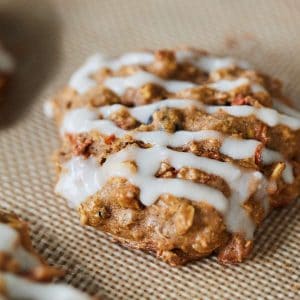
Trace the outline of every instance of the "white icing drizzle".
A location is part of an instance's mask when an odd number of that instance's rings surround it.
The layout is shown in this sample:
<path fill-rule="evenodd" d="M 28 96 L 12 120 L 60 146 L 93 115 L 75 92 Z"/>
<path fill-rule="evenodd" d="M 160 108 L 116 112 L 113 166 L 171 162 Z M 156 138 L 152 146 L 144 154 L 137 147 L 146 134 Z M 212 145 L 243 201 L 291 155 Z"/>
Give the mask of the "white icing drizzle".
<path fill-rule="evenodd" d="M 136 52 L 134 53 L 129 53 L 115 59 L 107 57 L 101 54 L 96 54 L 87 59 L 83 66 L 73 74 L 69 82 L 70 87 L 74 88 L 76 90 L 81 94 L 85 92 L 96 85 L 95 81 L 90 78 L 91 75 L 102 68 L 109 68 L 113 70 L 117 70 L 123 66 L 135 64 L 139 64 L 146 65 L 152 63 L 154 60 L 154 55 L 149 52 Z"/>
<path fill-rule="evenodd" d="M 124 77 L 111 77 L 105 80 L 104 83 L 105 86 L 115 92 L 119 96 L 123 95 L 127 88 L 138 88 L 148 83 L 154 83 L 159 85 L 163 87 L 170 92 L 175 93 L 186 89 L 195 87 L 196 85 L 192 83 L 187 81 L 171 80 L 164 80 L 148 72 L 141 71 L 135 73 L 132 75 Z"/>
<path fill-rule="evenodd" d="M 123 55 L 116 59 L 107 60 L 106 64 L 105 62 L 105 67 L 109 68 L 113 70 L 117 70 L 124 66 L 133 65 L 147 65 L 153 63 L 155 60 L 153 53 L 149 52 L 131 52 L 133 53 L 128 53 Z"/>
<path fill-rule="evenodd" d="M 65 284 L 57 284 L 37 283 L 18 276 L 13 274 L 0 272 L 0 280 L 3 284 L 5 289 L 5 296 L 8 296 L 9 299 L 18 300 L 51 300 L 55 299 L 60 300 L 91 300 L 91 297 L 72 287 Z"/>
<path fill-rule="evenodd" d="M 230 92 L 230 91 L 245 85 L 250 85 L 252 93 L 265 92 L 267 92 L 262 86 L 256 83 L 251 83 L 249 79 L 247 78 L 242 77 L 234 80 L 220 80 L 214 83 L 208 85 L 208 87 L 212 88 L 221 92 Z"/>
<path fill-rule="evenodd" d="M 244 105 L 239 106 L 207 106 L 206 111 L 208 113 L 215 113 L 219 111 L 223 111 L 230 115 L 237 117 L 244 117 L 254 115 L 258 119 L 269 126 L 272 127 L 279 125 L 283 125 L 288 127 L 294 130 L 300 129 L 300 120 L 283 114 L 278 113 L 276 110 L 269 108 L 264 107 L 258 108 L 250 106 Z"/>
<path fill-rule="evenodd" d="M 262 159 L 264 164 L 266 165 L 271 164 L 277 162 L 284 162 L 285 164 L 285 168 L 282 174 L 282 176 L 285 182 L 289 184 L 292 184 L 294 180 L 293 168 L 291 164 L 283 158 L 283 156 L 278 152 L 268 149 L 263 149 L 262 154 Z"/>
<path fill-rule="evenodd" d="M 8 254 L 12 256 L 19 263 L 22 270 L 24 271 L 29 270 L 39 265 L 40 263 L 36 257 L 27 251 L 22 247 L 20 239 L 19 234 L 15 229 L 6 224 L 0 223 L 0 251 Z"/>
<path fill-rule="evenodd" d="M 140 201 L 147 206 L 152 204 L 163 194 L 170 194 L 180 197 L 184 197 L 196 201 L 203 201 L 213 206 L 224 215 L 227 226 L 230 231 L 245 233 L 248 238 L 251 238 L 254 230 L 254 226 L 250 218 L 241 206 L 258 187 L 264 179 L 261 173 L 243 170 L 231 164 L 203 157 L 199 157 L 191 153 L 178 152 L 161 146 L 154 146 L 151 148 L 143 149 L 133 145 L 114 154 L 110 155 L 102 166 L 97 163 L 94 158 L 84 159 L 80 157 L 74 157 L 64 164 L 64 170 L 56 187 L 56 192 L 66 198 L 76 207 L 89 196 L 95 193 L 102 188 L 109 178 L 116 177 L 120 177 L 128 179 L 130 183 L 136 186 L 140 189 Z M 188 180 L 157 178 L 153 175 L 157 172 L 162 161 L 168 162 L 177 169 L 184 167 L 199 169 L 205 172 L 219 176 L 225 180 L 231 179 L 228 183 L 231 189 L 231 197 L 228 199 L 219 191 L 206 185 L 192 182 Z M 137 171 L 128 164 L 128 161 L 135 161 L 138 167 Z M 237 221 L 237 215 L 231 215 L 232 211 L 237 212 L 241 220 Z M 266 201 L 267 195 L 262 200 Z M 267 207 L 267 201 L 263 204 Z"/>
<path fill-rule="evenodd" d="M 69 82 L 70 87 L 74 88 L 80 94 L 84 93 L 91 88 L 96 86 L 96 82 L 90 76 L 102 68 L 109 68 L 113 70 L 117 70 L 124 66 L 133 65 L 147 65 L 153 63 L 155 60 L 154 54 L 150 52 L 134 52 L 125 54 L 117 58 L 111 58 L 100 54 L 96 54 L 87 59 L 83 66 L 73 74 Z M 107 79 L 104 84 L 121 96 L 128 87 L 133 87 L 137 88 L 149 82 L 155 83 L 165 87 L 169 92 L 177 92 L 185 89 L 194 87 L 195 85 L 190 82 L 173 80 L 166 81 L 150 73 L 144 72 L 143 71 L 126 77 L 112 77 Z M 242 68 L 247 68 L 248 64 L 244 61 L 236 60 L 232 58 L 221 58 L 210 56 L 197 56 L 191 51 L 178 50 L 176 53 L 177 62 L 190 61 L 199 68 L 207 72 L 211 72 L 225 68 L 229 68 L 236 65 Z M 253 82 L 252 87 L 253 92 L 260 91 L 264 91 L 264 88 Z M 221 90 L 223 85 L 227 84 L 229 86 L 230 84 L 228 80 L 223 80 L 224 82 L 219 84 Z M 247 84 L 250 82 L 245 82 L 246 78 L 244 78 L 243 84 Z M 233 81 L 232 85 L 237 86 Z"/>
<path fill-rule="evenodd" d="M 153 103 L 148 105 L 144 105 L 131 108 L 128 108 L 122 105 L 118 104 L 100 107 L 99 109 L 90 110 L 86 108 L 81 108 L 72 110 L 65 115 L 63 122 L 61 126 L 61 133 L 68 132 L 86 132 L 92 129 L 96 129 L 99 120 L 97 121 L 100 113 L 105 117 L 103 118 L 108 118 L 112 113 L 117 111 L 121 108 L 125 108 L 129 110 L 130 114 L 139 121 L 146 124 L 148 120 L 153 113 L 157 110 L 164 107 L 185 108 L 189 106 L 195 106 L 200 109 L 204 109 L 204 105 L 199 102 L 192 100 L 172 99 L 174 100 L 166 100 Z M 93 124 L 89 123 L 93 120 Z M 118 132 L 115 134 L 118 135 Z"/>
<path fill-rule="evenodd" d="M 204 71 L 208 73 L 214 72 L 222 69 L 226 69 L 231 68 L 236 66 L 242 69 L 250 69 L 252 68 L 250 64 L 248 62 L 230 57 L 218 57 L 210 55 L 201 55 L 200 57 L 193 52 L 194 51 L 184 50 L 180 50 L 176 51 L 176 57 L 177 61 L 181 62 L 188 61 L 194 64 L 199 68 Z"/>
<path fill-rule="evenodd" d="M 87 91 L 93 87 L 96 86 L 96 82 L 89 76 L 94 73 L 101 68 L 101 64 L 104 60 L 104 59 L 103 55 L 99 54 L 95 54 L 97 55 L 92 56 L 86 60 L 85 64 L 71 76 L 69 83 L 69 86 L 73 88 L 79 93 L 81 94 Z"/>
<path fill-rule="evenodd" d="M 178 147 L 183 146 L 193 141 L 201 141 L 209 139 L 215 139 L 221 141 L 223 138 L 222 134 L 216 131 L 210 130 L 203 130 L 201 131 L 194 131 L 196 132 L 188 131 L 179 131 L 172 133 L 168 133 L 163 131 L 135 132 L 131 134 L 134 138 L 134 139 L 142 141 L 145 143 L 156 145 L 165 146 Z"/>
<path fill-rule="evenodd" d="M 178 168 L 186 166 L 187 158 L 196 160 L 194 154 L 173 151 L 163 147 L 157 146 L 147 149 L 143 149 L 134 145 L 109 156 L 101 168 L 93 157 L 85 160 L 80 157 L 74 157 L 63 166 L 71 173 L 64 173 L 56 188 L 56 192 L 64 196 L 72 202 L 77 206 L 88 196 L 93 194 L 97 191 L 104 185 L 108 178 L 115 177 L 125 177 L 133 184 L 139 187 L 141 191 L 140 197 L 143 205 L 150 205 L 155 202 L 160 195 L 167 193 L 174 194 L 180 197 L 185 197 L 199 202 L 199 195 L 209 203 L 213 204 L 222 212 L 226 211 L 227 202 L 222 193 L 203 185 L 179 179 L 169 179 L 155 178 L 154 175 L 158 170 L 161 162 L 165 160 L 170 162 L 173 166 Z M 125 162 L 130 160 L 136 161 L 138 168 L 137 172 L 129 167 Z M 191 189 L 183 189 L 186 184 Z M 190 160 L 187 165 L 194 165 Z M 237 173 L 231 172 L 236 177 Z M 80 189 L 79 193 L 74 189 Z M 149 157 L 154 158 L 149 161 Z M 196 159 L 202 159 L 200 156 Z M 173 186 L 176 182 L 177 186 Z"/>
<path fill-rule="evenodd" d="M 227 92 L 234 89 L 239 87 L 245 85 L 249 84 L 249 80 L 246 78 L 242 78 L 244 77 L 233 80 L 223 80 L 223 79 L 209 85 L 209 87 L 222 92 Z"/>
<path fill-rule="evenodd" d="M 13 58 L 10 53 L 8 53 L 0 44 L 0 71 L 8 72 L 12 72 L 15 66 L 15 63 Z"/>
<path fill-rule="evenodd" d="M 98 112 L 85 108 L 79 108 L 71 111 L 65 116 L 61 130 L 61 134 L 68 133 L 77 133 L 88 132 L 92 130 L 97 130 L 106 135 L 114 135 L 118 137 L 129 135 L 138 140 L 155 145 L 177 147 L 185 145 L 193 141 L 200 141 L 210 139 L 218 139 L 222 144 L 220 150 L 221 153 L 235 159 L 245 159 L 254 157 L 258 146 L 262 144 L 258 141 L 249 139 L 249 140 L 228 137 L 217 131 L 210 130 L 192 131 L 178 131 L 172 134 L 162 131 L 137 132 L 124 130 L 118 127 L 111 120 L 98 120 Z M 292 183 L 294 179 L 292 167 L 289 162 L 284 159 L 280 153 L 267 149 L 262 150 L 263 163 L 267 165 L 276 162 L 285 162 L 286 167 L 283 173 L 283 179 L 288 183 Z M 120 104 L 101 108 L 99 109 L 107 119 L 112 112 L 121 108 Z M 139 110 L 144 108 L 141 106 L 130 109 L 137 118 L 142 122 L 148 119 L 148 115 L 144 116 L 144 110 L 140 115 Z M 155 111 L 153 103 L 150 109 Z"/>
<path fill-rule="evenodd" d="M 13 250 L 18 245 L 19 241 L 19 237 L 18 232 L 9 226 L 5 224 L 0 223 L 0 231 L 1 235 L 0 244 L 0 251 L 3 252 L 9 252 Z"/>
<path fill-rule="evenodd" d="M 241 139 L 229 137 L 225 137 L 227 138 L 223 138 L 223 142 L 220 149 L 220 152 L 234 159 L 244 159 L 249 158 L 254 156 L 258 146 L 262 144 L 258 141 L 250 139 L 248 140 Z"/>
<path fill-rule="evenodd" d="M 197 85 L 187 81 L 171 80 L 164 80 L 148 72 L 141 71 L 129 76 L 121 77 L 111 77 L 105 80 L 104 83 L 105 86 L 115 92 L 117 95 L 122 96 L 128 88 L 134 88 L 136 89 L 148 83 L 154 83 L 159 85 L 163 87 L 170 92 L 175 93 L 191 88 L 196 87 Z M 204 85 L 202 85 L 220 92 L 229 92 L 235 89 L 245 85 L 250 85 L 252 92 L 256 93 L 259 92 L 267 92 L 263 87 L 256 83 L 251 83 L 249 79 L 243 77 L 237 79 L 231 80 L 227 80 L 223 79 L 213 83 Z"/>
<path fill-rule="evenodd" d="M 282 101 L 275 99 L 273 99 L 273 104 L 276 109 L 281 112 L 288 115 L 298 119 L 300 119 L 300 112 L 297 110 L 292 108 L 292 107 L 285 105 Z"/>
<path fill-rule="evenodd" d="M 165 107 L 180 108 L 185 108 L 190 106 L 194 106 L 199 109 L 207 113 L 212 114 L 221 111 L 223 111 L 230 115 L 237 117 L 244 117 L 254 115 L 258 119 L 269 126 L 272 127 L 279 125 L 284 125 L 294 130 L 300 129 L 300 120 L 290 116 L 278 113 L 276 110 L 269 108 L 264 107 L 258 108 L 246 105 L 226 106 L 216 106 L 204 105 L 200 102 L 195 100 L 181 99 L 170 99 L 166 100 L 160 101 L 151 104 L 139 106 L 132 108 L 128 109 L 135 118 L 141 122 L 146 123 L 149 118 L 155 111 Z M 126 107 L 118 104 L 110 106 L 105 106 L 100 109 L 100 112 L 104 114 L 105 117 L 115 111 L 116 111 L 122 107 Z"/>
<path fill-rule="evenodd" d="M 229 57 L 221 57 L 207 56 L 203 56 L 196 61 L 196 65 L 201 69 L 209 73 L 212 72 L 217 71 L 221 69 L 227 69 L 236 66 L 243 69 L 251 69 L 251 68 L 250 64 L 245 61 L 241 60 L 239 60 Z"/>
<path fill-rule="evenodd" d="M 50 100 L 48 100 L 44 102 L 43 107 L 43 112 L 46 117 L 50 119 L 54 118 L 54 106 L 52 101 Z"/>

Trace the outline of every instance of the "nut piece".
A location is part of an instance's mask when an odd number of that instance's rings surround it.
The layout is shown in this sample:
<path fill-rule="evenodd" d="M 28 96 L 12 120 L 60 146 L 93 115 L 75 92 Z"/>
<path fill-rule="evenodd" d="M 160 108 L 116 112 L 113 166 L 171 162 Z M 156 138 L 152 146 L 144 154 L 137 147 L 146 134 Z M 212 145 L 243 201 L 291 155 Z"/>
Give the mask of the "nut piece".
<path fill-rule="evenodd" d="M 174 218 L 174 223 L 176 228 L 177 234 L 182 235 L 184 235 L 189 229 L 192 226 L 194 217 L 195 210 L 193 206 L 186 203 L 184 203 L 179 206 L 178 210 L 175 214 L 173 220 Z"/>
<path fill-rule="evenodd" d="M 231 239 L 225 247 L 221 248 L 218 255 L 218 260 L 222 263 L 239 263 L 243 261 L 246 257 L 248 257 L 253 247 L 253 241 L 251 240 L 247 240 L 242 236 L 238 234 L 234 234 Z"/>

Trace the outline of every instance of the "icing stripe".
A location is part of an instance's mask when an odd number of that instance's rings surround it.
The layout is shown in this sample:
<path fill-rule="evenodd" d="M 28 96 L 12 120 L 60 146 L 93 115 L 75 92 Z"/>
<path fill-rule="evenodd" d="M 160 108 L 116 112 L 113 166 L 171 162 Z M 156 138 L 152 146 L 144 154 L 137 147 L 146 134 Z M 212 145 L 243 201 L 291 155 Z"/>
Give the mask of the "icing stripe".
<path fill-rule="evenodd" d="M 264 107 L 258 108 L 251 106 L 246 105 L 228 106 L 215 106 L 205 105 L 200 102 L 195 100 L 183 99 L 169 99 L 146 105 L 139 106 L 132 108 L 128 108 L 119 104 L 114 105 L 110 106 L 105 106 L 100 108 L 100 112 L 106 117 L 112 112 L 117 110 L 122 107 L 127 108 L 132 115 L 138 120 L 143 123 L 147 123 L 148 120 L 152 115 L 155 111 L 165 107 L 178 108 L 186 108 L 190 106 L 194 106 L 199 109 L 209 114 L 217 113 L 222 111 L 232 116 L 239 117 L 245 117 L 253 115 L 259 120 L 271 127 L 279 125 L 283 125 L 288 127 L 294 130 L 300 129 L 300 120 L 290 116 L 278 113 L 276 110 L 269 108 Z"/>
<path fill-rule="evenodd" d="M 279 125 L 283 125 L 288 127 L 294 130 L 300 129 L 300 120 L 283 114 L 278 113 L 276 110 L 269 108 L 264 107 L 258 108 L 250 106 L 242 105 L 244 106 L 210 106 L 205 110 L 209 113 L 215 113 L 219 111 L 223 111 L 233 116 L 240 117 L 245 117 L 253 115 L 258 119 L 269 126 L 272 127 Z"/>
<path fill-rule="evenodd" d="M 9 299 L 16 299 L 39 300 L 50 300 L 54 299 L 61 300 L 88 300 L 92 298 L 72 287 L 65 284 L 57 284 L 37 283 L 15 275 L 8 273 L 0 273 L 0 280 L 5 290 L 5 295 L 9 297 Z"/>
<path fill-rule="evenodd" d="M 46 100 L 43 106 L 43 111 L 44 115 L 48 118 L 50 118 L 50 119 L 55 117 L 55 112 L 53 102 L 51 100 L 47 100 L 47 102 Z"/>
<path fill-rule="evenodd" d="M 118 95 L 121 96 L 125 93 L 126 89 L 131 88 L 138 88 L 148 83 L 152 83 L 157 84 L 163 87 L 170 92 L 175 93 L 186 89 L 195 87 L 196 85 L 190 82 L 185 81 L 171 80 L 164 80 L 150 73 L 141 71 L 129 76 L 123 77 L 111 77 L 105 80 L 104 83 L 105 86 L 110 89 Z"/>
<path fill-rule="evenodd" d="M 170 80 L 164 80 L 148 72 L 141 71 L 129 76 L 123 77 L 110 77 L 104 81 L 104 85 L 120 96 L 122 96 L 128 88 L 133 88 L 137 89 L 148 83 L 153 83 L 165 88 L 169 92 L 176 93 L 182 91 L 186 89 L 193 88 L 198 86 L 207 87 L 216 90 L 220 92 L 229 92 L 235 89 L 245 85 L 250 85 L 253 92 L 267 92 L 261 85 L 251 83 L 249 79 L 245 78 L 244 77 L 232 80 L 227 80 L 223 79 L 213 83 L 204 85 L 197 85 L 192 83 L 188 81 Z"/>
<path fill-rule="evenodd" d="M 231 80 L 227 80 L 223 79 L 207 85 L 207 87 L 214 89 L 221 92 L 230 92 L 230 91 L 245 85 L 250 85 L 251 91 L 254 93 L 263 92 L 267 93 L 267 91 L 260 85 L 256 83 L 251 83 L 251 82 L 248 78 L 242 77 L 237 79 Z"/>
<path fill-rule="evenodd" d="M 208 73 L 214 72 L 222 69 L 226 69 L 234 67 L 238 67 L 242 69 L 252 69 L 252 66 L 248 62 L 230 57 L 218 57 L 210 55 L 200 55 L 200 57 L 192 51 L 186 50 L 177 50 L 176 53 L 176 60 L 179 62 L 183 62 L 187 61 L 195 65 L 200 69 Z"/>
<path fill-rule="evenodd" d="M 229 57 L 220 57 L 220 58 L 212 56 L 203 56 L 195 61 L 195 64 L 201 69 L 209 73 L 223 69 L 231 68 L 237 66 L 240 68 L 245 69 L 251 69 L 251 68 L 250 64 L 245 61 L 239 60 Z"/>
<path fill-rule="evenodd" d="M 273 99 L 273 103 L 275 108 L 282 113 L 283 113 L 290 116 L 295 118 L 300 119 L 300 112 L 293 108 L 286 105 L 281 101 L 276 99 Z"/>
<path fill-rule="evenodd" d="M 1 71 L 8 72 L 12 72 L 15 66 L 15 63 L 13 58 L 0 44 L 0 73 Z"/>
<path fill-rule="evenodd" d="M 82 94 L 88 90 L 96 85 L 96 82 L 89 76 L 102 68 L 109 68 L 113 70 L 117 70 L 123 66 L 135 64 L 151 64 L 154 60 L 154 56 L 150 53 L 144 52 L 136 53 L 129 53 L 124 55 L 119 58 L 115 59 L 109 58 L 99 53 L 94 55 L 87 59 L 83 66 L 76 72 L 72 76 L 69 82 L 69 86 L 73 88 Z"/>
<path fill-rule="evenodd" d="M 96 85 L 96 83 L 90 76 L 102 68 L 108 68 L 113 70 L 117 70 L 124 66 L 135 65 L 148 65 L 155 62 L 155 57 L 153 53 L 149 52 L 131 52 L 117 58 L 107 57 L 101 54 L 96 54 L 90 57 L 78 71 L 73 74 L 69 82 L 69 86 L 75 89 L 81 94 L 85 92 Z M 226 68 L 230 68 L 235 65 L 245 69 L 250 66 L 244 61 L 223 57 L 225 58 L 204 55 L 200 55 L 200 57 L 191 51 L 178 50 L 175 54 L 176 56 L 176 60 L 180 63 L 185 61 L 189 61 L 198 67 L 199 69 L 209 73 Z M 153 82 L 166 87 L 171 92 L 176 92 L 194 86 L 189 82 L 175 82 L 166 84 L 159 78 L 149 73 L 142 75 L 131 75 L 134 77 L 128 78 L 122 83 L 121 78 L 117 77 L 110 78 L 106 81 L 106 85 L 120 95 L 124 93 L 125 86 L 130 87 L 137 86 L 137 82 L 131 82 L 135 79 L 144 84 L 148 82 Z M 123 88 L 119 87 L 120 83 Z M 128 85 L 130 81 L 132 85 Z M 261 86 L 260 90 L 264 90 Z"/>
<path fill-rule="evenodd" d="M 19 234 L 16 230 L 6 224 L 0 223 L 0 253 L 3 252 L 8 254 L 17 260 L 23 272 L 24 271 L 27 271 L 39 265 L 40 264 L 37 258 L 22 247 L 20 239 Z"/>

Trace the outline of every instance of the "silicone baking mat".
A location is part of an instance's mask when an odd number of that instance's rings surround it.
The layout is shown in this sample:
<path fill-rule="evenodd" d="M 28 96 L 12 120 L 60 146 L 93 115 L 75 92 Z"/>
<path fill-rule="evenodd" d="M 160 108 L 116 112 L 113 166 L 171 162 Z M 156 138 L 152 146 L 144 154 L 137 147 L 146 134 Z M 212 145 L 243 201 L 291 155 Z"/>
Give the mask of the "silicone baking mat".
<path fill-rule="evenodd" d="M 65 281 L 91 293 L 98 293 L 107 299 L 300 299 L 300 228 L 299 201 L 285 209 L 274 212 L 257 233 L 253 257 L 243 264 L 234 266 L 223 266 L 218 264 L 215 258 L 210 258 L 182 267 L 170 267 L 146 253 L 126 249 L 112 242 L 111 238 L 90 228 L 82 228 L 79 224 L 77 213 L 67 207 L 64 200 L 54 195 L 53 190 L 55 178 L 54 171 L 49 159 L 59 143 L 55 127 L 42 113 L 42 103 L 68 80 L 69 75 L 78 67 L 87 56 L 99 50 L 105 53 L 117 54 L 134 49 L 170 47 L 178 45 L 190 45 L 203 48 L 218 54 L 231 54 L 248 60 L 263 71 L 272 73 L 284 81 L 286 94 L 297 99 L 300 95 L 300 1 L 179 1 L 105 0 L 101 1 L 65 0 L 0 0 L 0 35 L 17 58 L 18 71 L 1 105 L 0 114 L 0 206 L 15 212 L 30 223 L 34 244 L 50 263 L 61 266 L 67 270 Z"/>

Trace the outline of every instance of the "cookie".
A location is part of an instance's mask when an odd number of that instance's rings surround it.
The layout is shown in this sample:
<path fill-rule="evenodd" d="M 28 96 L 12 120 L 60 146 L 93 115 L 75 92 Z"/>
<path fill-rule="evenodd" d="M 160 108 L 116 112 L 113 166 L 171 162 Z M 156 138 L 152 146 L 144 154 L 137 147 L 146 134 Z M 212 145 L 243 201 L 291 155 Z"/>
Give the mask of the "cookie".
<path fill-rule="evenodd" d="M 49 299 L 68 300 L 87 300 L 92 298 L 77 290 L 67 285 L 50 283 L 54 278 L 63 275 L 64 271 L 48 266 L 46 263 L 33 249 L 30 238 L 27 224 L 19 219 L 14 215 L 0 212 L 0 299 L 12 299 L 16 300 L 20 299 L 37 300 Z"/>
<path fill-rule="evenodd" d="M 280 81 L 254 70 L 247 62 L 229 57 L 215 57 L 201 50 L 185 49 L 132 52 L 116 58 L 111 58 L 98 54 L 91 57 L 71 78 L 67 85 L 45 104 L 45 115 L 55 118 L 63 143 L 55 157 L 58 179 L 55 190 L 57 194 L 67 199 L 70 205 L 78 209 L 82 223 L 99 229 L 113 236 L 119 242 L 127 246 L 151 252 L 171 265 L 178 265 L 216 253 L 221 263 L 239 263 L 250 255 L 255 231 L 272 208 L 287 205 L 299 195 L 300 179 L 299 174 L 299 136 L 300 122 L 297 111 L 285 105 L 286 99 L 282 94 Z"/>
<path fill-rule="evenodd" d="M 7 83 L 13 72 L 15 65 L 14 60 L 9 52 L 2 46 L 1 41 L 0 43 L 0 92 L 4 89 Z"/>

